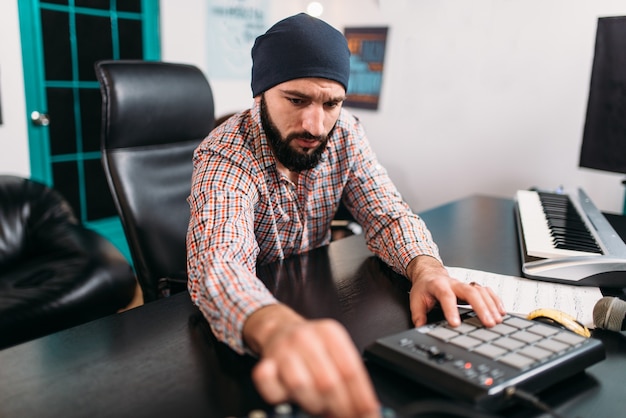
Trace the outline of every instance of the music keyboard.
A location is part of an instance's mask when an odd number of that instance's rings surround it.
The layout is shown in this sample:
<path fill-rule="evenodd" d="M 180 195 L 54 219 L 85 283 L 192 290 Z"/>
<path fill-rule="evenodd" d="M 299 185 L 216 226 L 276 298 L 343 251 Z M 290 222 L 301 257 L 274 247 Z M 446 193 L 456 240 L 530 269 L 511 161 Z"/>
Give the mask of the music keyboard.
<path fill-rule="evenodd" d="M 519 190 L 516 194 L 516 215 L 522 259 L 522 273 L 528 278 L 582 285 L 614 287 L 626 287 L 626 245 L 586 194 L 580 189 L 575 193 L 559 193 L 530 190 Z"/>

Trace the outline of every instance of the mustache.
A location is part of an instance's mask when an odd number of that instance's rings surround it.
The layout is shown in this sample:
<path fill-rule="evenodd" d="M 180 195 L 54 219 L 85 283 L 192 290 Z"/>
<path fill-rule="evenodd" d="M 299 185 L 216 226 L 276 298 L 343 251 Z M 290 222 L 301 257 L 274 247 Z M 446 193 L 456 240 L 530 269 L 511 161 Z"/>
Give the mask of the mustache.
<path fill-rule="evenodd" d="M 327 135 L 323 135 L 317 136 L 311 134 L 311 133 L 304 131 L 305 132 L 295 133 L 288 134 L 286 138 L 285 137 L 286 142 L 290 142 L 295 139 L 302 139 L 315 140 L 323 142 L 327 139 Z"/>

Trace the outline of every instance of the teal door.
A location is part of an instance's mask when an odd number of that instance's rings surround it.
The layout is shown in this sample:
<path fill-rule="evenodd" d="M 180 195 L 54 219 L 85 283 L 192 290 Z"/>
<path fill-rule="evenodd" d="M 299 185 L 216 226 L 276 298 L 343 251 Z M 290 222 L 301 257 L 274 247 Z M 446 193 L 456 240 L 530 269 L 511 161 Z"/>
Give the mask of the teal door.
<path fill-rule="evenodd" d="M 25 84 L 31 172 L 32 178 L 53 186 L 66 197 L 84 224 L 104 235 L 130 259 L 127 244 L 104 175 L 100 160 L 101 97 L 93 63 L 102 59 L 135 59 L 160 60 L 159 21 L 158 0 L 18 0 Z"/>

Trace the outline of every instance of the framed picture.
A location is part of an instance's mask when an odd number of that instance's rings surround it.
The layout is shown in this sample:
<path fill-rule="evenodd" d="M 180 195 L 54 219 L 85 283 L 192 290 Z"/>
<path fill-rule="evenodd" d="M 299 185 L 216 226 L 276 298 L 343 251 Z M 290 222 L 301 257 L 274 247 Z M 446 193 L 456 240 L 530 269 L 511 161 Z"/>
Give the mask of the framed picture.
<path fill-rule="evenodd" d="M 347 94 L 347 99 L 344 105 L 352 107 L 376 110 L 378 108 L 382 84 L 385 51 L 388 27 L 355 27 L 353 28 L 345 28 L 344 33 L 351 53 L 350 62 L 350 76 Z"/>
<path fill-rule="evenodd" d="M 249 81 L 250 77 L 250 69 L 252 64 L 250 52 L 256 38 L 267 30 L 267 12 L 270 8 L 268 0 L 213 0 L 206 2 L 208 9 L 206 32 L 208 67 L 207 71 L 209 78 Z"/>

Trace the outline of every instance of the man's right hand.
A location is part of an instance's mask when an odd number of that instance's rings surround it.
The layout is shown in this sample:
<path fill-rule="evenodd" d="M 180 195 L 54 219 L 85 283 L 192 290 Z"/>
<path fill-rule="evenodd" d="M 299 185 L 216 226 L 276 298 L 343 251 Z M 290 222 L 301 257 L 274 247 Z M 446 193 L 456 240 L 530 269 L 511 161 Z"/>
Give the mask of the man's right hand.
<path fill-rule="evenodd" d="M 259 392 L 267 402 L 274 404 L 288 402 L 294 402 L 310 414 L 332 417 L 373 417 L 380 416 L 380 405 L 375 394 L 371 381 L 360 356 L 345 328 L 335 320 L 328 319 L 316 320 L 306 320 L 285 305 L 278 304 L 263 307 L 249 317 L 244 326 L 243 337 L 250 348 L 260 355 L 261 359 L 253 371 L 253 380 Z"/>

